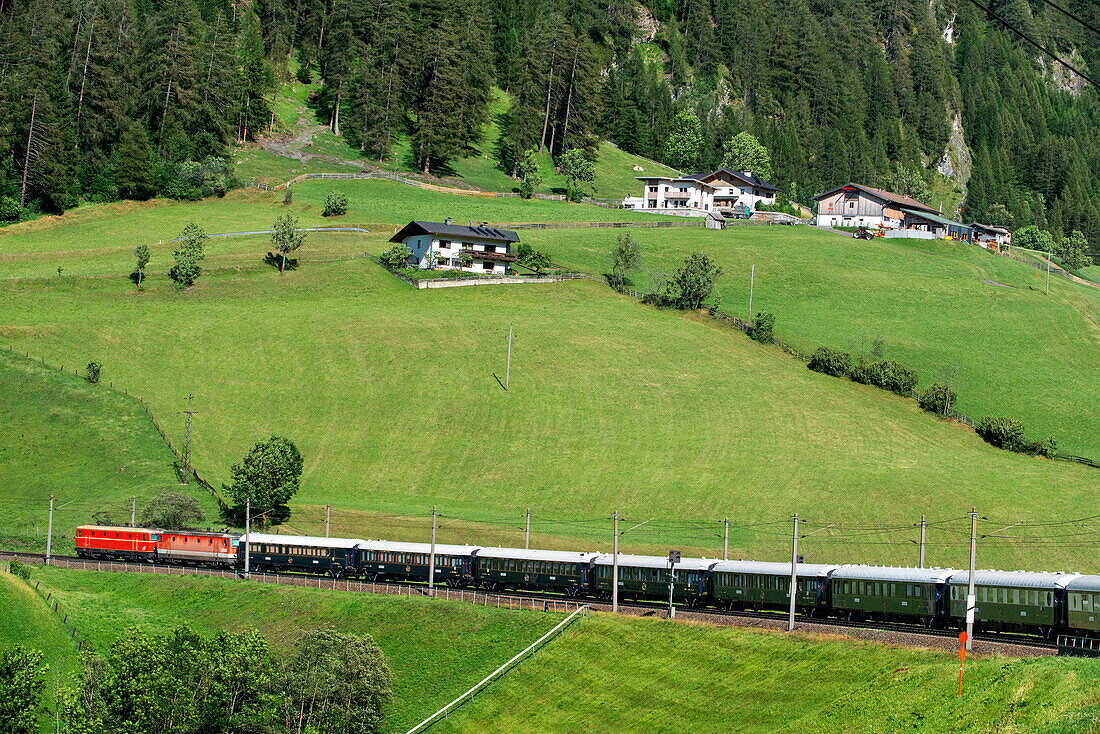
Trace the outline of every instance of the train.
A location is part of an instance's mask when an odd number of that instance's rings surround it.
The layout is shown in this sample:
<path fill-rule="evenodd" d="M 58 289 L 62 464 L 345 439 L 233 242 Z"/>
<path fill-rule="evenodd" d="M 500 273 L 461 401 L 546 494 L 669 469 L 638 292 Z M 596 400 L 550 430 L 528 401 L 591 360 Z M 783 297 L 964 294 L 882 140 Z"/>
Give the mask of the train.
<path fill-rule="evenodd" d="M 428 582 L 433 547 L 427 543 L 298 536 L 263 533 L 240 534 L 88 525 L 76 529 L 77 556 L 87 559 L 220 567 L 257 572 L 296 572 L 388 582 Z M 954 569 L 798 563 L 797 569 L 796 610 L 806 616 L 847 620 L 893 622 L 933 629 L 964 627 L 970 572 Z M 667 557 L 618 554 L 619 598 L 625 601 L 669 600 L 680 606 L 748 611 L 787 610 L 790 604 L 791 563 L 682 557 L 670 576 Z M 1100 638 L 1100 576 L 1072 573 L 982 570 L 974 572 L 975 598 L 974 628 L 978 631 L 1008 631 L 1049 639 L 1055 634 Z M 436 584 L 493 591 L 518 590 L 560 593 L 572 598 L 610 599 L 614 574 L 612 554 L 441 544 L 436 544 L 433 578 Z"/>

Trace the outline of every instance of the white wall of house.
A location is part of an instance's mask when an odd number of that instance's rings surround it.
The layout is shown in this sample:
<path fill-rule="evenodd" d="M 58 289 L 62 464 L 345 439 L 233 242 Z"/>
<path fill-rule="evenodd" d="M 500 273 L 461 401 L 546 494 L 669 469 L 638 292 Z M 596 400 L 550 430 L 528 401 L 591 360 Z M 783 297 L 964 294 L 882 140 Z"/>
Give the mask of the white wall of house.
<path fill-rule="evenodd" d="M 755 211 L 758 203 L 769 205 L 775 204 L 776 192 L 760 189 L 725 173 L 720 173 L 717 178 L 713 173 L 709 183 L 716 188 L 713 195 L 716 205 L 719 209 L 746 206 Z"/>
<path fill-rule="evenodd" d="M 497 241 L 490 241 L 467 237 L 460 240 L 449 240 L 427 235 L 420 235 L 406 238 L 404 242 L 412 253 L 409 262 L 410 266 L 426 269 L 430 266 L 428 254 L 434 251 L 437 261 L 436 269 L 452 269 L 475 273 L 505 274 L 509 263 L 498 261 L 478 258 L 477 252 L 494 251 L 500 253 L 511 253 L 510 244 Z M 470 249 L 474 261 L 467 267 L 461 266 L 461 253 L 463 249 Z"/>
<path fill-rule="evenodd" d="M 642 197 L 627 197 L 624 201 L 624 207 L 639 209 L 654 213 L 675 214 L 686 216 L 704 216 L 714 208 L 713 192 L 710 187 L 689 179 L 666 180 L 662 179 L 643 180 Z"/>

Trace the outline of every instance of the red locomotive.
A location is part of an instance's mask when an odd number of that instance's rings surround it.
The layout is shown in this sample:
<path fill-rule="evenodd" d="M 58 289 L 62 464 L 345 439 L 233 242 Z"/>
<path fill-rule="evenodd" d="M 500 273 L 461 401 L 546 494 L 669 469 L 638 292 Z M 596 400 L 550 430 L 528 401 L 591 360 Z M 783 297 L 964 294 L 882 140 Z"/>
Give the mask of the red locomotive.
<path fill-rule="evenodd" d="M 147 562 L 225 565 L 234 565 L 237 559 L 239 535 L 197 531 L 171 531 L 141 528 L 97 526 L 79 526 L 76 531 L 76 548 L 78 557 L 105 560 L 134 560 Z"/>

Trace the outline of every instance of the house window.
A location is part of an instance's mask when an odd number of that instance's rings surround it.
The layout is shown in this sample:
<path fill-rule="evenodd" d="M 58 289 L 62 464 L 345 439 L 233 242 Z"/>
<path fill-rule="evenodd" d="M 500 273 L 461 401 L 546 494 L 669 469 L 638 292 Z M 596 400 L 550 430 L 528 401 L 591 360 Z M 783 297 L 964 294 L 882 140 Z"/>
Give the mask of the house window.
<path fill-rule="evenodd" d="M 653 199 L 652 199 L 650 200 L 649 201 L 649 207 L 652 208 L 657 208 L 657 200 Z"/>
<path fill-rule="evenodd" d="M 439 249 L 449 249 L 452 243 L 447 240 L 439 240 Z"/>
<path fill-rule="evenodd" d="M 652 193 L 657 193 L 659 187 L 655 186 L 650 186 L 649 188 L 649 192 Z"/>
<path fill-rule="evenodd" d="M 493 267 L 492 263 L 486 261 L 482 263 L 483 269 L 486 270 L 491 270 L 494 268 Z"/>
<path fill-rule="evenodd" d="M 855 208 L 855 201 L 849 201 L 848 204 L 848 208 L 851 210 Z"/>

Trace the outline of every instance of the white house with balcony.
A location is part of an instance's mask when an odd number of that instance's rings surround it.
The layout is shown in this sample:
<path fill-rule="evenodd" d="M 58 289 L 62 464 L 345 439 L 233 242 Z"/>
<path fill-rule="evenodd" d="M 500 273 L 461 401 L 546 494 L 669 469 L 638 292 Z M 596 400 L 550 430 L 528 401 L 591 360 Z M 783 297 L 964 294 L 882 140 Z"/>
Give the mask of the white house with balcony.
<path fill-rule="evenodd" d="M 408 260 L 409 267 L 461 270 L 474 273 L 488 273 L 502 275 L 510 272 L 511 264 L 517 260 L 517 255 L 512 252 L 512 246 L 520 241 L 515 231 L 494 228 L 486 224 L 454 225 L 449 218 L 441 223 L 414 220 L 391 237 L 390 242 L 406 244 L 411 253 Z"/>
<path fill-rule="evenodd" d="M 692 174 L 676 178 L 655 176 L 651 177 L 636 177 L 642 183 L 643 191 L 641 197 L 627 197 L 623 203 L 624 208 L 641 210 L 652 213 L 688 216 L 706 216 L 711 213 L 752 215 L 758 204 L 774 204 L 779 189 L 747 171 L 738 172 L 727 169 L 720 169 L 716 172 Z"/>

